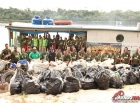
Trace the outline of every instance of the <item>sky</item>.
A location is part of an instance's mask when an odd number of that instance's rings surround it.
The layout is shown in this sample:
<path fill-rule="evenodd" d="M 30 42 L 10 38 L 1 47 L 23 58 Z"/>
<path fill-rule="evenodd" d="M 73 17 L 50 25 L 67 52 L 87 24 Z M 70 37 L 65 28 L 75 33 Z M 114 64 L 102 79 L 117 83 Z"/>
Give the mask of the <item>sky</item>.
<path fill-rule="evenodd" d="M 30 8 L 32 10 L 41 10 L 46 9 L 57 10 L 59 8 L 65 9 L 80 10 L 80 9 L 83 10 L 94 10 L 105 11 L 120 10 L 124 11 L 129 10 L 137 11 L 140 10 L 140 0 L 0 0 L 0 7 L 7 8 L 10 6 L 16 8 L 23 9 Z"/>

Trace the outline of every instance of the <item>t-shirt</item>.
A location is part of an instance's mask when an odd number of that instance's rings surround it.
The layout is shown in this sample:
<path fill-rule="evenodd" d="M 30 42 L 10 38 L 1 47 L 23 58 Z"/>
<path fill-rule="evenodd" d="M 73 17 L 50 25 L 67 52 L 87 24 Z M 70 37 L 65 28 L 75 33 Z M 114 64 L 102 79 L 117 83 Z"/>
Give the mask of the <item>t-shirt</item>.
<path fill-rule="evenodd" d="M 55 61 L 56 53 L 52 52 L 54 53 L 49 53 L 49 57 L 48 55 L 49 61 Z"/>
<path fill-rule="evenodd" d="M 29 55 L 29 57 L 33 59 L 37 59 L 40 58 L 40 53 L 38 52 L 31 52 Z"/>

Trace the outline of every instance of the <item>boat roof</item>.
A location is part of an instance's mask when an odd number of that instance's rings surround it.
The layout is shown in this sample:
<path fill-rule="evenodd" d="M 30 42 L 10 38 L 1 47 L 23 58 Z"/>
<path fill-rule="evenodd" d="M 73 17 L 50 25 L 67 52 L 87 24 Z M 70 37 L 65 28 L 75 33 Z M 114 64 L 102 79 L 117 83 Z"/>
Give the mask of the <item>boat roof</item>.
<path fill-rule="evenodd" d="M 36 25 L 29 23 L 14 22 L 10 23 L 13 25 L 6 24 L 5 27 L 11 30 L 24 31 L 32 31 L 47 32 L 51 32 L 51 31 L 53 32 L 58 31 L 56 32 L 63 31 L 61 32 L 65 31 L 63 32 L 68 31 L 80 31 L 95 30 L 106 30 L 121 31 L 136 31 L 134 32 L 140 31 L 138 28 L 139 27 L 133 27 L 117 26 L 113 26 L 103 25 L 105 26 L 97 25 Z"/>

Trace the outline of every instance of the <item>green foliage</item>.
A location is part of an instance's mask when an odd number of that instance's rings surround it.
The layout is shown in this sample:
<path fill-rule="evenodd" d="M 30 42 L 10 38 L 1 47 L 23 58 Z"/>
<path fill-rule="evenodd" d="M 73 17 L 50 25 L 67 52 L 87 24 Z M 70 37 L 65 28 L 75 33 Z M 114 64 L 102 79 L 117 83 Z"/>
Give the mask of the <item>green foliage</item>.
<path fill-rule="evenodd" d="M 38 11 L 33 11 L 28 8 L 24 10 L 22 10 L 15 8 L 9 7 L 8 9 L 2 8 L 0 8 L 0 12 L 1 14 L 0 18 L 0 22 L 11 22 L 16 21 L 27 22 L 31 22 L 31 20 L 34 16 L 35 15 L 39 15 L 43 20 L 46 16 L 50 17 L 55 20 L 64 20 L 81 21 L 99 21 L 105 22 L 104 21 L 108 22 L 113 21 L 120 21 L 139 22 L 140 20 L 140 11 L 133 11 L 129 10 L 124 12 L 120 10 L 117 10 L 109 12 L 104 12 L 96 10 L 91 11 L 85 10 L 67 10 L 59 8 L 58 7 L 57 11 L 49 10 L 50 9 Z"/>

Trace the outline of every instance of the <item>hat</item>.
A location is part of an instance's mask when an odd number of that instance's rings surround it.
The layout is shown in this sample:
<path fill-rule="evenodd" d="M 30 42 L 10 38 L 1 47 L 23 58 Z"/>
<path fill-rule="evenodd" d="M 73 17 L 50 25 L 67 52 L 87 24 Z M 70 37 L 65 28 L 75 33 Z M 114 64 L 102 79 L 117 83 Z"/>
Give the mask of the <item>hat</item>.
<path fill-rule="evenodd" d="M 36 49 L 36 47 L 33 47 L 33 49 Z"/>
<path fill-rule="evenodd" d="M 21 64 L 19 63 L 17 63 L 16 67 L 19 68 L 21 67 Z"/>

